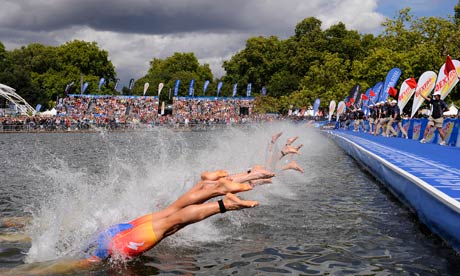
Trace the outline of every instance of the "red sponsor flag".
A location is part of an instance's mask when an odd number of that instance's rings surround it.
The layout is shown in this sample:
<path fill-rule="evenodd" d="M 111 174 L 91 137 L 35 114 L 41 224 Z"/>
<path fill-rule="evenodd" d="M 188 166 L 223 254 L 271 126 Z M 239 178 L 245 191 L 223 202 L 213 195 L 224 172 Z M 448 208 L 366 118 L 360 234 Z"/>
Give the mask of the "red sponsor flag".
<path fill-rule="evenodd" d="M 370 95 L 371 97 L 375 97 L 376 96 L 373 90 L 370 90 Z"/>
<path fill-rule="evenodd" d="M 393 88 L 395 87 L 390 87 L 389 90 L 389 92 L 388 92 L 390 96 L 395 97 L 396 97 L 397 93 L 398 93 L 397 89 Z"/>
<path fill-rule="evenodd" d="M 444 70 L 445 75 L 449 75 L 450 71 L 455 70 L 455 66 L 452 61 L 451 57 L 448 55 L 446 59 Z"/>
<path fill-rule="evenodd" d="M 367 95 L 363 94 L 361 96 L 362 101 L 363 100 L 368 100 L 369 99 Z"/>
<path fill-rule="evenodd" d="M 350 101 L 349 103 L 348 101 L 346 104 L 347 107 L 350 107 L 351 105 Z"/>
<path fill-rule="evenodd" d="M 355 101 L 355 99 L 354 98 L 350 98 L 349 101 L 350 103 L 354 103 Z"/>
<path fill-rule="evenodd" d="M 409 87 L 413 89 L 417 87 L 417 83 L 415 79 L 413 78 L 411 78 L 406 81 L 406 82 Z"/>

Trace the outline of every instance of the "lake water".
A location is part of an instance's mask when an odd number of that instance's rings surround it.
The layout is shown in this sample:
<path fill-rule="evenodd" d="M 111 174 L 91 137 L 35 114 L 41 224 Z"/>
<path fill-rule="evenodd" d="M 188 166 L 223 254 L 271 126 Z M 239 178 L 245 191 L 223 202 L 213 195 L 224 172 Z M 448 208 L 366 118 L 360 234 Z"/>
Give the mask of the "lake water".
<path fill-rule="evenodd" d="M 301 155 L 292 157 L 305 169 L 305 173 L 278 170 L 273 184 L 257 187 L 239 197 L 261 202 L 259 207 L 238 212 L 227 212 L 190 226 L 167 238 L 143 256 L 129 262 L 108 262 L 86 270 L 76 270 L 71 274 L 168 275 L 456 275 L 460 270 L 460 257 L 418 222 L 415 216 L 338 147 L 315 129 L 307 128 L 305 124 L 274 123 L 249 127 L 199 132 L 181 132 L 163 129 L 124 133 L 78 133 L 0 134 L 0 217 L 32 217 L 24 229 L 0 227 L 0 274 L 28 274 L 39 268 L 49 268 L 65 259 L 77 259 L 92 234 L 113 224 L 128 221 L 147 213 L 161 209 L 169 204 L 193 185 L 202 171 L 218 169 L 240 172 L 255 164 L 264 164 L 267 157 L 267 146 L 272 134 L 283 130 L 277 149 L 290 137 L 299 136 L 296 145 L 302 143 Z M 22 237 L 26 239 L 1 240 L 2 236 Z"/>

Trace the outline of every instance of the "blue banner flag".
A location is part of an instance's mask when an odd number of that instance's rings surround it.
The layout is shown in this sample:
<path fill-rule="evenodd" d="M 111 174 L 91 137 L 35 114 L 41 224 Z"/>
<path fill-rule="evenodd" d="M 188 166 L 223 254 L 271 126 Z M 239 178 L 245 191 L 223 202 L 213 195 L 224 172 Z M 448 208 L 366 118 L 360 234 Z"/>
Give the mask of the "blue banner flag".
<path fill-rule="evenodd" d="M 247 95 L 245 96 L 250 97 L 251 96 L 252 84 L 253 83 L 248 83 L 247 88 Z"/>
<path fill-rule="evenodd" d="M 195 80 L 193 78 L 190 82 L 189 89 L 189 96 L 194 96 L 194 84 Z"/>
<path fill-rule="evenodd" d="M 65 94 L 67 95 L 70 90 L 71 86 L 75 83 L 73 82 L 72 82 L 68 84 L 67 85 L 65 89 Z"/>
<path fill-rule="evenodd" d="M 41 104 L 37 104 L 37 105 L 35 109 L 36 112 L 40 112 L 40 111 L 42 107 L 42 105 Z"/>
<path fill-rule="evenodd" d="M 114 90 L 117 90 L 118 86 L 120 82 L 120 80 L 118 77 L 115 81 Z"/>
<path fill-rule="evenodd" d="M 373 104 L 375 104 L 379 102 L 379 96 L 382 90 L 383 86 L 383 82 L 378 82 L 380 83 L 375 84 L 371 91 L 370 92 L 370 102 Z"/>
<path fill-rule="evenodd" d="M 360 94 L 360 88 L 361 88 L 359 84 L 357 84 L 350 90 L 349 95 L 349 101 L 353 104 L 357 101 Z"/>
<path fill-rule="evenodd" d="M 128 85 L 129 90 L 132 90 L 134 86 L 134 78 L 132 78 L 129 83 L 129 87 Z"/>
<path fill-rule="evenodd" d="M 314 114 L 313 116 L 317 116 L 317 114 L 320 104 L 320 100 L 321 99 L 317 98 L 314 103 L 314 111 L 313 115 Z"/>
<path fill-rule="evenodd" d="M 223 82 L 219 82 L 217 88 L 217 96 L 219 96 L 220 91 L 223 85 Z"/>
<path fill-rule="evenodd" d="M 398 68 L 392 68 L 388 73 L 386 77 L 385 82 L 383 86 L 383 89 L 379 96 L 379 102 L 384 102 L 387 100 L 389 91 L 391 87 L 395 87 L 401 75 L 401 70 Z"/>
<path fill-rule="evenodd" d="M 101 88 L 105 81 L 104 77 L 103 79 L 102 77 L 99 82 L 98 89 L 99 92 Z"/>
<path fill-rule="evenodd" d="M 204 84 L 203 93 L 204 96 L 205 94 L 207 89 L 210 82 L 209 80 L 206 80 Z"/>
<path fill-rule="evenodd" d="M 82 87 L 81 94 L 84 94 L 86 90 L 88 87 L 88 82 L 85 82 Z"/>
<path fill-rule="evenodd" d="M 262 95 L 265 96 L 266 96 L 266 94 L 267 90 L 265 86 L 263 86 L 262 89 Z"/>
<path fill-rule="evenodd" d="M 176 80 L 175 86 L 174 89 L 174 95 L 175 97 L 178 96 L 178 93 L 181 80 L 180 82 L 180 80 Z"/>
<path fill-rule="evenodd" d="M 237 93 L 237 88 L 238 84 L 236 82 L 233 87 L 232 97 L 235 97 Z"/>

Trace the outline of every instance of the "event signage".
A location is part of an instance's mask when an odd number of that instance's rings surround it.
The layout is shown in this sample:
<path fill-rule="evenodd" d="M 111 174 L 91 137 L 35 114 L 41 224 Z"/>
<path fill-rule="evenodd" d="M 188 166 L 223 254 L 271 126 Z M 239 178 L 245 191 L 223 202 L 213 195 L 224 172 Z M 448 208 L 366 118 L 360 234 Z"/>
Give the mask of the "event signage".
<path fill-rule="evenodd" d="M 446 64 L 444 63 L 440 69 L 439 72 L 437 79 L 435 88 L 434 92 L 440 92 L 441 94 L 441 99 L 445 99 L 459 81 L 460 69 L 460 61 L 456 60 L 452 60 L 453 65 L 455 66 L 455 70 L 451 70 L 447 75 L 445 71 Z"/>
<path fill-rule="evenodd" d="M 251 96 L 252 84 L 253 83 L 248 83 L 247 88 L 247 95 L 245 96 L 250 97 Z"/>
<path fill-rule="evenodd" d="M 159 97 L 162 90 L 164 86 L 163 82 L 162 84 L 161 82 L 158 87 L 158 97 Z"/>
<path fill-rule="evenodd" d="M 210 81 L 208 80 L 206 80 L 204 84 L 203 91 L 203 95 L 205 95 L 207 89 L 209 84 L 210 84 Z"/>
<path fill-rule="evenodd" d="M 98 87 L 98 91 L 100 91 L 102 86 L 105 82 L 105 79 L 104 78 L 100 78 L 100 79 Z"/>
<path fill-rule="evenodd" d="M 180 84 L 180 80 L 176 80 L 175 86 L 174 89 L 174 96 L 178 96 L 178 93 Z"/>
<path fill-rule="evenodd" d="M 421 76 L 417 84 L 416 92 L 415 93 L 412 108 L 411 118 L 413 117 L 420 107 L 424 101 L 424 99 L 421 95 L 427 97 L 431 92 L 434 88 L 436 83 L 436 73 L 432 71 L 425 71 Z"/>
<path fill-rule="evenodd" d="M 189 94 L 187 95 L 191 96 L 189 97 L 194 96 L 194 84 L 195 80 L 193 78 L 190 82 L 189 89 Z"/>
<path fill-rule="evenodd" d="M 317 116 L 318 111 L 320 104 L 320 100 L 321 99 L 317 98 L 314 103 L 314 111 L 313 116 Z"/>
<path fill-rule="evenodd" d="M 328 119 L 330 123 L 331 119 L 336 107 L 336 102 L 333 100 L 331 100 L 329 107 L 329 110 Z"/>
<path fill-rule="evenodd" d="M 130 79 L 129 86 L 130 87 L 128 87 L 131 92 L 134 86 L 134 79 L 132 79 L 134 78 Z"/>
<path fill-rule="evenodd" d="M 223 85 L 223 82 L 219 82 L 217 88 L 217 98 L 219 96 L 221 89 Z"/>
<path fill-rule="evenodd" d="M 86 90 L 87 89 L 89 84 L 87 83 L 89 82 L 85 82 L 82 87 L 81 94 L 84 94 Z"/>
<path fill-rule="evenodd" d="M 115 81 L 114 90 L 117 90 L 118 86 L 119 86 L 120 80 L 118 77 Z"/>
<path fill-rule="evenodd" d="M 407 78 L 402 84 L 400 88 L 400 90 L 398 98 L 398 106 L 401 111 L 402 113 L 402 111 L 415 92 L 417 83 L 416 85 L 416 82 L 414 87 L 414 83 L 416 81 L 412 78 Z"/>
<path fill-rule="evenodd" d="M 379 96 L 379 102 L 384 102 L 388 99 L 389 91 L 391 87 L 395 87 L 401 75 L 401 70 L 398 68 L 392 68 L 388 73 L 386 77 L 384 85 L 382 90 Z"/>
<path fill-rule="evenodd" d="M 378 82 L 378 83 L 374 85 L 374 86 L 370 92 L 370 101 L 373 103 L 371 104 L 375 104 L 379 102 L 379 96 L 382 90 L 383 86 L 383 82 Z"/>
<path fill-rule="evenodd" d="M 339 116 L 344 113 L 346 106 L 344 101 L 340 101 L 338 104 L 337 109 L 337 114 L 336 121 L 340 120 L 339 119 Z"/>
<path fill-rule="evenodd" d="M 147 81 L 144 85 L 143 95 L 145 96 L 146 93 L 149 87 L 149 83 Z"/>
<path fill-rule="evenodd" d="M 235 97 L 237 93 L 237 88 L 238 84 L 236 82 L 233 87 L 232 97 Z"/>

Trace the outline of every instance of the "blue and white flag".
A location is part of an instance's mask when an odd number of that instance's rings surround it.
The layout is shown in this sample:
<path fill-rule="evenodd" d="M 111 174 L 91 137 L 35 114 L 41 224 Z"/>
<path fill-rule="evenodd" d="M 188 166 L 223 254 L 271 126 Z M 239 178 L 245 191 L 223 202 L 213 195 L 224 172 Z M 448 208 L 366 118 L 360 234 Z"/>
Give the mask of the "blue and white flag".
<path fill-rule="evenodd" d="M 223 85 L 223 82 L 219 82 L 217 88 L 217 96 L 218 98 L 221 89 Z"/>
<path fill-rule="evenodd" d="M 175 86 L 174 89 L 174 96 L 177 97 L 178 95 L 180 83 L 181 82 L 180 80 L 176 80 Z"/>
<path fill-rule="evenodd" d="M 129 90 L 132 90 L 134 86 L 134 78 L 132 78 L 131 80 L 130 78 L 129 87 L 128 85 Z"/>
<path fill-rule="evenodd" d="M 35 109 L 36 112 L 40 112 L 40 111 L 42 107 L 42 105 L 41 104 L 37 104 L 37 105 Z"/>
<path fill-rule="evenodd" d="M 206 80 L 204 84 L 203 91 L 203 95 L 205 95 L 207 89 L 210 82 L 209 80 Z"/>
<path fill-rule="evenodd" d="M 314 111 L 313 116 L 317 116 L 317 114 L 320 104 L 320 100 L 321 99 L 317 98 L 314 103 Z"/>
<path fill-rule="evenodd" d="M 267 90 L 265 86 L 263 86 L 261 91 L 263 96 L 266 96 Z"/>
<path fill-rule="evenodd" d="M 98 91 L 100 91 L 102 86 L 105 82 L 105 79 L 103 78 L 101 78 L 99 82 L 98 89 Z"/>
<path fill-rule="evenodd" d="M 193 78 L 190 82 L 189 89 L 189 94 L 188 94 L 190 97 L 194 95 L 194 84 L 195 80 Z"/>
<path fill-rule="evenodd" d="M 247 97 L 251 97 L 252 83 L 248 83 L 247 88 Z"/>
<path fill-rule="evenodd" d="M 85 82 L 82 87 L 81 94 L 84 94 L 86 90 L 88 87 L 88 82 Z"/>
<path fill-rule="evenodd" d="M 120 80 L 118 77 L 115 81 L 114 90 L 117 90 L 118 86 L 120 82 Z"/>
<path fill-rule="evenodd" d="M 238 84 L 236 82 L 233 87 L 232 97 L 235 97 L 237 93 L 237 88 Z"/>
<path fill-rule="evenodd" d="M 373 104 L 375 104 L 379 102 L 379 96 L 382 90 L 383 86 L 383 82 L 378 82 L 380 83 L 375 84 L 373 88 L 371 90 L 369 95 L 370 97 L 370 102 Z"/>
<path fill-rule="evenodd" d="M 393 87 L 395 87 L 401 75 L 401 70 L 398 68 L 394 68 L 390 70 L 387 75 L 385 81 L 383 88 L 379 96 L 379 102 L 386 101 L 388 97 L 390 88 Z"/>
<path fill-rule="evenodd" d="M 72 82 L 68 84 L 67 85 L 65 89 L 65 94 L 67 95 L 71 87 L 74 83 L 75 82 Z"/>

